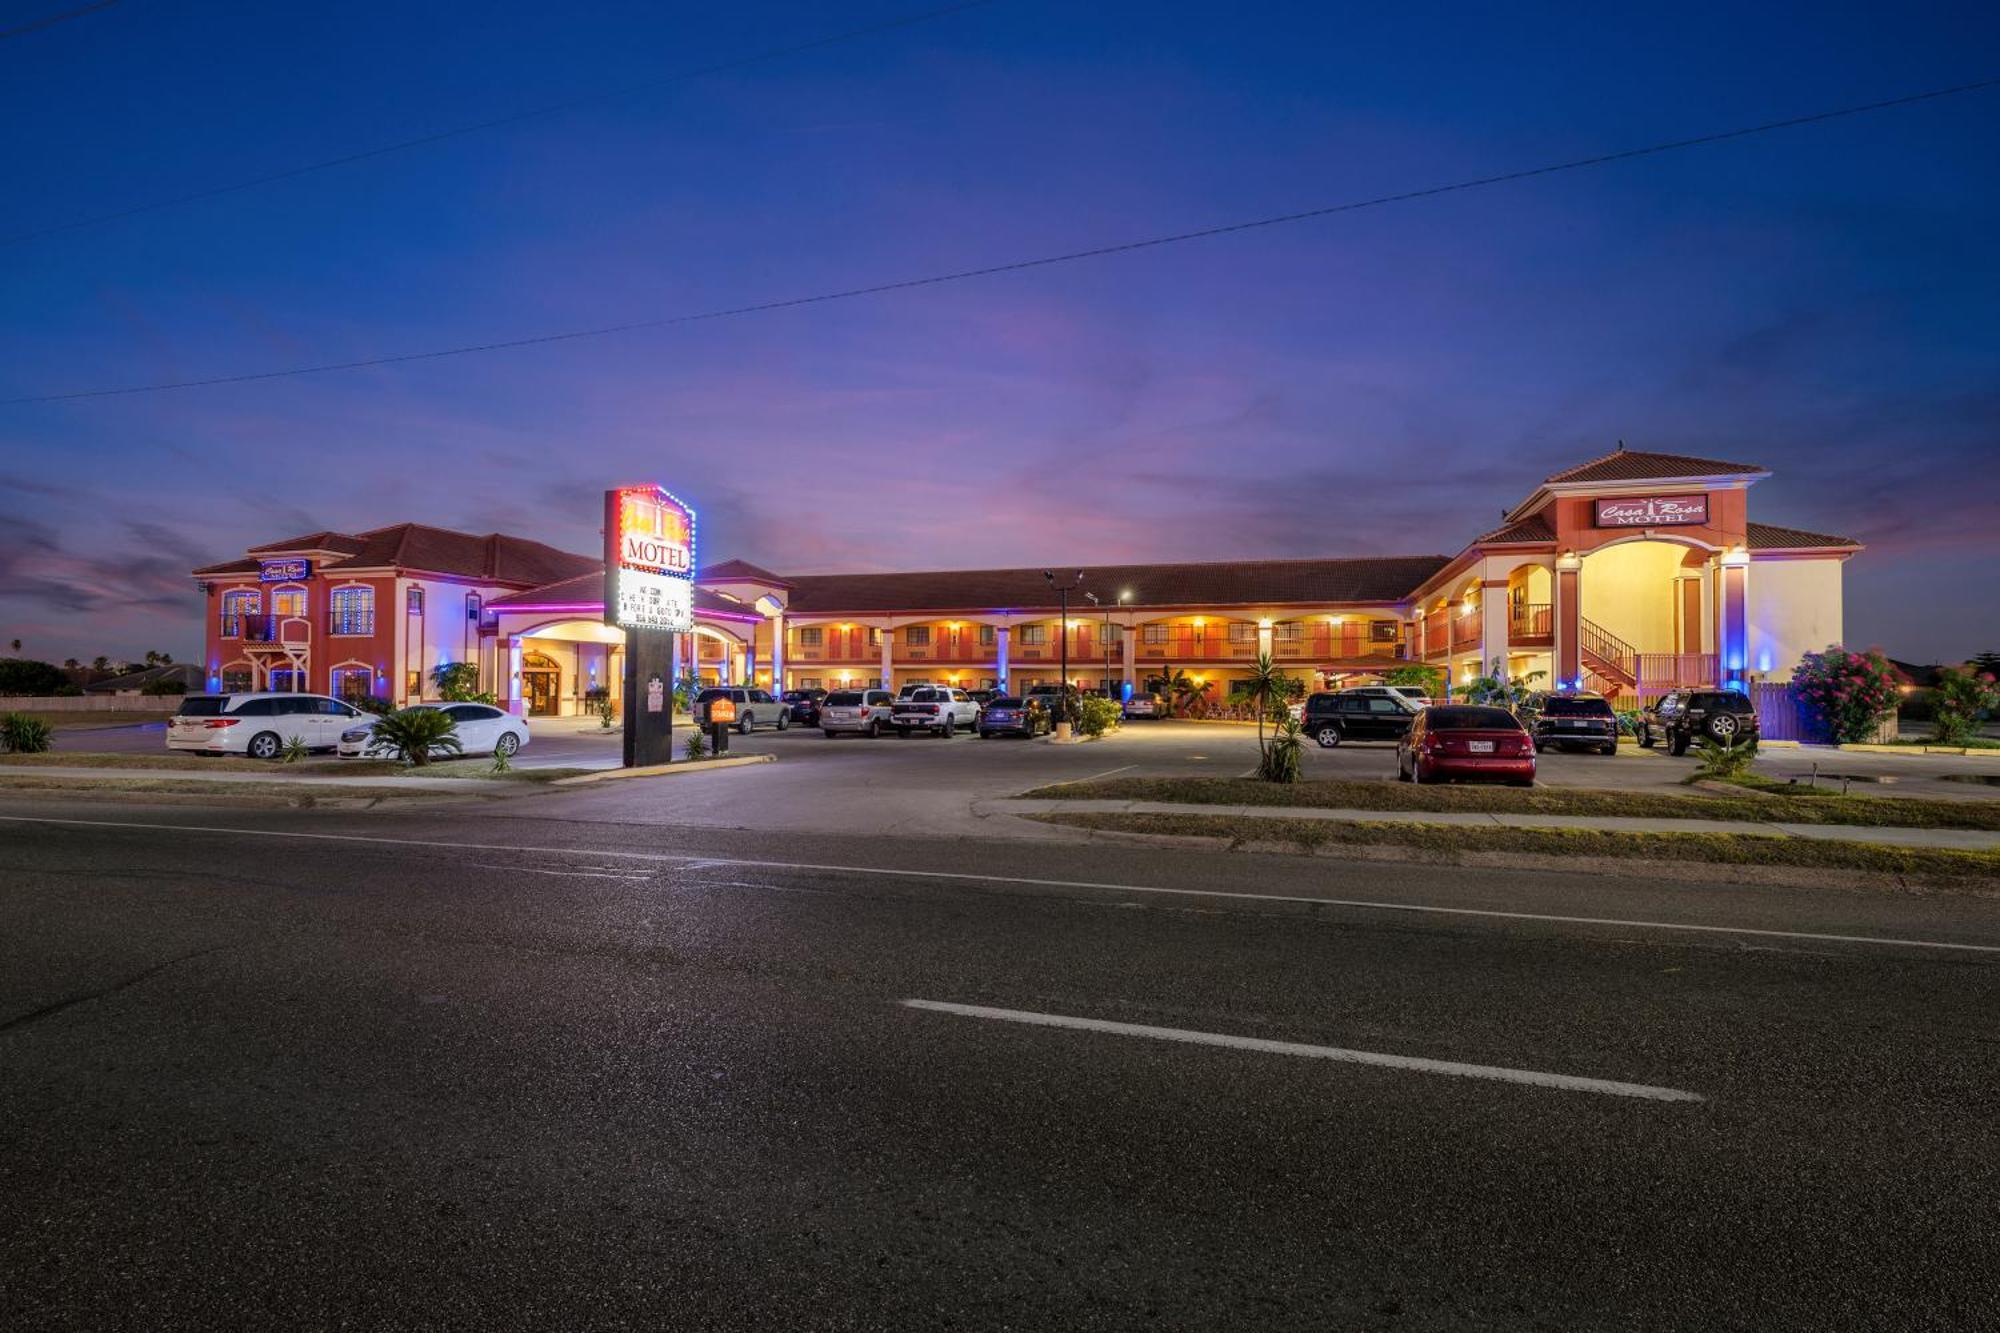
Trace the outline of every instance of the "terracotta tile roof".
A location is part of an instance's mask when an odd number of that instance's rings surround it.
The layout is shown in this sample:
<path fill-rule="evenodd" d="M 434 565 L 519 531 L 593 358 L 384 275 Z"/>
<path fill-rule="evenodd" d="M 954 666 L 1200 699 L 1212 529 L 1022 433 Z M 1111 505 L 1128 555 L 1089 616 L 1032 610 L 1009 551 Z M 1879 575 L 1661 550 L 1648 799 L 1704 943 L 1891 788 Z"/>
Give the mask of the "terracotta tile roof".
<path fill-rule="evenodd" d="M 1860 549 L 1862 543 L 1853 539 L 1764 523 L 1748 522 L 1746 526 L 1746 544 L 1750 550 L 1800 549 L 1805 548 Z"/>
<path fill-rule="evenodd" d="M 1547 477 L 1544 484 L 1635 481 L 1697 476 L 1762 475 L 1768 470 L 1760 466 L 1673 454 L 1621 449 Z"/>
<path fill-rule="evenodd" d="M 362 548 L 363 538 L 354 535 L 330 531 L 321 531 L 302 536 L 247 548 L 252 554 L 259 553 L 301 551 L 335 551 L 351 554 Z"/>
<path fill-rule="evenodd" d="M 241 558 L 195 569 L 191 573 L 196 576 L 246 574 L 256 574 L 260 567 L 257 559 Z"/>
<path fill-rule="evenodd" d="M 1536 514 L 1522 520 L 1491 531 L 1475 539 L 1473 545 L 1553 542 L 1556 534 L 1544 515 Z"/>
<path fill-rule="evenodd" d="M 534 587 L 600 569 L 601 559 L 565 552 L 542 543 L 503 534 L 476 535 L 419 524 L 400 524 L 361 533 L 362 544 L 344 564 L 355 568 L 390 567 Z"/>
<path fill-rule="evenodd" d="M 1129 588 L 1132 606 L 1183 606 L 1385 603 L 1402 600 L 1448 560 L 1444 555 L 1371 558 L 1280 560 L 1098 566 L 1085 568 L 1083 585 L 1071 597 L 1071 607 L 1090 608 L 1080 591 L 1087 589 L 1109 599 Z M 794 613 L 872 612 L 1054 608 L 1059 600 L 1039 567 L 1008 569 L 960 570 L 907 573 L 792 575 L 789 608 Z"/>
<path fill-rule="evenodd" d="M 500 611 L 514 607 L 556 604 L 579 604 L 601 608 L 604 596 L 604 578 L 602 568 L 564 580 L 491 599 L 485 604 L 489 610 Z M 696 610 L 721 615 L 734 615 L 762 619 L 753 607 L 697 585 L 693 596 Z"/>
<path fill-rule="evenodd" d="M 792 585 L 781 576 L 761 567 L 739 559 L 731 559 L 700 569 L 697 574 L 698 581 L 706 583 L 723 582 L 755 582 L 786 589 Z"/>

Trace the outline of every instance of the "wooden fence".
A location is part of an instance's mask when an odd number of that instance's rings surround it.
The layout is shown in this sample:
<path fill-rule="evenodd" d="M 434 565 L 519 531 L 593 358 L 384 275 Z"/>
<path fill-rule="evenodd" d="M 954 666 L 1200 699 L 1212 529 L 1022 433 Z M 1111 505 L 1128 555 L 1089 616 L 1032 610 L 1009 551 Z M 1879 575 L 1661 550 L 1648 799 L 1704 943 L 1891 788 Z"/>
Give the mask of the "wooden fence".
<path fill-rule="evenodd" d="M 1814 744 L 1829 744 L 1833 738 L 1806 707 L 1791 685 L 1755 682 L 1749 686 L 1749 694 L 1759 720 L 1760 739 L 1792 741 Z M 1876 734 L 1866 738 L 1871 741 L 1891 741 L 1898 735 L 1898 720 L 1893 712 L 1879 724 Z"/>

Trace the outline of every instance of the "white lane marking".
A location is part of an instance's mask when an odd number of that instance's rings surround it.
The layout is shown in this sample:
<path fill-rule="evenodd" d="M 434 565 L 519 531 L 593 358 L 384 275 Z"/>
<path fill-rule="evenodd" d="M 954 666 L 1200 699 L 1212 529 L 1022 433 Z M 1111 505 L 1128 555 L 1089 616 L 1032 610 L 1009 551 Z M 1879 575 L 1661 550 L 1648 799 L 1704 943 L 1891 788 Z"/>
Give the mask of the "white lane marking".
<path fill-rule="evenodd" d="M 1296 895 L 1135 885 L 1110 882 L 1038 878 L 975 873 L 719 857 L 678 853 L 651 853 L 588 848 L 454 842 L 438 840 L 157 823 L 0 815 L 0 823 L 119 828 L 437 848 L 450 850 L 565 855 L 675 863 L 685 867 L 742 867 L 819 871 L 906 878 L 997 883 L 1168 896 L 1285 903 L 1366 910 L 1725 935 L 1917 948 L 2000 955 L 2000 946 L 1919 939 L 1528 912 Z"/>
<path fill-rule="evenodd" d="M 1364 1051 L 1343 1048 L 1017 1010 L 907 998 L 899 1003 L 905 1007 L 969 1017 L 1326 1060 L 1582 1092 L 1676 1102 L 1705 1102 L 1702 1094 L 1671 1088 L 1595 1078 Z"/>
<path fill-rule="evenodd" d="M 1075 785 L 1094 781 L 1132 769 L 1137 764 L 1128 764 L 1085 777 L 1044 784 L 1046 786 Z"/>

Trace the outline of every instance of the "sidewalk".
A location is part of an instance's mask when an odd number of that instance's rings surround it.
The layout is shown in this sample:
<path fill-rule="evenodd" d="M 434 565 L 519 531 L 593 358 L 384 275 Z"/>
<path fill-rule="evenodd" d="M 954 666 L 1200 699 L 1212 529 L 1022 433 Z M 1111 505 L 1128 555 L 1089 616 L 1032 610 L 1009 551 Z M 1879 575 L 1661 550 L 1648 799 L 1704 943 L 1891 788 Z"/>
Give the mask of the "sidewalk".
<path fill-rule="evenodd" d="M 1648 833 L 1721 833 L 1788 837 L 1911 847 L 1980 851 L 2000 849 L 2000 831 L 1935 829 L 1692 819 L 1574 816 L 1478 812 L 1389 811 L 1235 805 L 1209 805 L 1147 801 L 1008 798 L 975 803 L 974 813 L 1024 815 L 1055 813 L 1200 815 L 1246 819 L 1285 819 L 1342 822 L 1587 830 Z"/>

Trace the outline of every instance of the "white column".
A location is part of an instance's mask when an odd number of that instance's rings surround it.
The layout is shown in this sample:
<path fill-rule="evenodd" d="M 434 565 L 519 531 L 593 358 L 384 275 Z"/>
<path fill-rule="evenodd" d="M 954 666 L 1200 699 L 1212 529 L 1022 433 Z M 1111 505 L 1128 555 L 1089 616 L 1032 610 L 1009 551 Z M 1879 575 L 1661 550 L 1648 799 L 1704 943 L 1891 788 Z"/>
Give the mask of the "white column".
<path fill-rule="evenodd" d="M 504 664 L 507 710 L 511 715 L 520 716 L 524 713 L 522 693 L 522 644 L 520 636 L 514 635 L 507 638 Z"/>
<path fill-rule="evenodd" d="M 1268 656 L 1273 653 L 1274 631 L 1272 622 L 1267 619 L 1260 619 L 1258 623 L 1257 644 L 1257 651 L 1259 655 Z"/>
<path fill-rule="evenodd" d="M 880 669 L 883 689 L 895 689 L 893 678 L 893 621 L 879 627 Z"/>
<path fill-rule="evenodd" d="M 783 611 L 771 613 L 769 620 L 772 637 L 771 658 L 772 680 L 772 690 L 774 694 L 782 694 L 787 687 L 785 676 L 785 639 L 786 629 Z"/>
<path fill-rule="evenodd" d="M 1005 694 L 1008 690 L 1010 635 L 1010 627 L 1005 624 L 996 628 L 996 658 L 998 687 Z"/>
<path fill-rule="evenodd" d="M 1136 636 L 1135 627 L 1131 625 L 1120 626 L 1122 680 L 1125 694 L 1128 698 L 1136 689 Z"/>
<path fill-rule="evenodd" d="M 1511 614 L 1505 580 L 1482 582 L 1480 609 L 1482 621 L 1482 661 L 1480 670 L 1483 675 L 1496 657 L 1500 661 L 1503 674 L 1507 671 L 1507 659 L 1509 651 Z"/>

